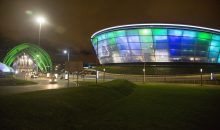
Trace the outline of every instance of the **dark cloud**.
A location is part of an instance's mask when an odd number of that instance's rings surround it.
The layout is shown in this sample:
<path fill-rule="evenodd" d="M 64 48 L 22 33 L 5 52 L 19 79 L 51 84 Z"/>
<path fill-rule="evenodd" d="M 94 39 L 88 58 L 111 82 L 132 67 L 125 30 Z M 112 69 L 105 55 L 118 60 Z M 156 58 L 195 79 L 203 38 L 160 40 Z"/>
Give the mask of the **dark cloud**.
<path fill-rule="evenodd" d="M 0 25 L 0 44 L 1 48 L 10 48 L 21 42 L 25 42 L 38 43 L 38 25 L 34 21 L 35 15 L 41 14 L 47 17 L 49 23 L 47 25 L 43 25 L 41 39 L 42 46 L 49 50 L 51 54 L 57 54 L 59 49 L 66 48 L 70 48 L 73 54 L 91 58 L 93 54 L 93 50 L 90 41 L 90 37 L 94 32 L 107 27 L 126 24 L 139 23 L 171 23 L 188 24 L 213 28 L 220 29 L 220 7 L 219 9 L 220 2 L 216 0 L 172 0 L 108 0 L 110 1 L 103 0 L 1 0 L 0 5 L 0 16 L 1 20 Z M 93 58 L 95 62 L 94 55 Z"/>

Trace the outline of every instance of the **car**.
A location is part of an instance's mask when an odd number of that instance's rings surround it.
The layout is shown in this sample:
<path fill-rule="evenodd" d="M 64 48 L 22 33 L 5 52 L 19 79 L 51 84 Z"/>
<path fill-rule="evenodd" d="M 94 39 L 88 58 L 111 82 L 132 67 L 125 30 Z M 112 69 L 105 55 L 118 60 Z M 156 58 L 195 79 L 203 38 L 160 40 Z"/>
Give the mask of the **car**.
<path fill-rule="evenodd" d="M 51 84 L 53 84 L 57 83 L 57 81 L 56 77 L 51 77 L 49 80 L 50 85 Z"/>
<path fill-rule="evenodd" d="M 31 78 L 38 78 L 38 75 L 33 75 L 35 74 L 31 75 Z"/>

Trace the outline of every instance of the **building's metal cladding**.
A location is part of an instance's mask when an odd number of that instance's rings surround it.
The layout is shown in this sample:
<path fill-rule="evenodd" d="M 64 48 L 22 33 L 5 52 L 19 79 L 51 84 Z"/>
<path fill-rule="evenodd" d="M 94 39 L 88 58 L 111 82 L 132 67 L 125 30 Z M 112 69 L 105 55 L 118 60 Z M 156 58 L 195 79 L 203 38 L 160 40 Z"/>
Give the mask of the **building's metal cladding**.
<path fill-rule="evenodd" d="M 121 63 L 127 63 L 150 62 L 178 62 L 201 63 L 220 63 L 220 30 L 202 27 L 188 25 L 172 24 L 133 24 L 131 25 L 127 25 L 117 26 L 101 30 L 92 35 L 91 39 L 94 49 L 99 60 L 100 64 Z"/>

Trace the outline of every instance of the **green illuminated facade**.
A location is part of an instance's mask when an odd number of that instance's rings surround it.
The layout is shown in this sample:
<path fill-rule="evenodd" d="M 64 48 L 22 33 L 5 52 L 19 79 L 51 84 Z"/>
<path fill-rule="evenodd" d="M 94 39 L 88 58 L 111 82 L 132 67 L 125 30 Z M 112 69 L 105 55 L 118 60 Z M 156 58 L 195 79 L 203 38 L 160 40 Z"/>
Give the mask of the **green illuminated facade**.
<path fill-rule="evenodd" d="M 34 62 L 38 67 L 40 71 L 44 73 L 49 72 L 52 68 L 52 62 L 50 57 L 46 51 L 40 47 L 36 45 L 27 43 L 23 43 L 15 47 L 7 53 L 6 57 L 4 59 L 3 63 L 4 63 L 9 66 L 12 66 L 13 62 L 16 60 L 17 56 L 18 56 L 24 53 L 30 56 Z"/>
<path fill-rule="evenodd" d="M 125 25 L 112 27 L 101 30 L 92 35 L 91 40 L 93 46 L 99 60 L 101 64 L 122 63 L 162 62 L 172 62 L 207 63 L 220 63 L 220 30 L 202 27 L 188 25 L 172 24 L 133 24 L 129 25 Z"/>

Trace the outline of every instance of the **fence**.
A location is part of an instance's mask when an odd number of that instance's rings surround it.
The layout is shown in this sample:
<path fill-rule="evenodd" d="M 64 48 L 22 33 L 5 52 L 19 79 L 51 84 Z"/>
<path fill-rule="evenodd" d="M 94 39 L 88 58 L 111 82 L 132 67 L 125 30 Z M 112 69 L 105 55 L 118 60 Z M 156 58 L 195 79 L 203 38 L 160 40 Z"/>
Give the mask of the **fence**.
<path fill-rule="evenodd" d="M 157 82 L 176 83 L 180 83 L 193 84 L 201 84 L 201 75 L 199 74 L 197 75 L 146 75 L 145 77 L 145 81 L 146 83 Z M 109 80 L 120 79 L 125 79 L 134 82 L 144 82 L 144 75 L 138 75 L 120 74 L 115 74 L 109 73 L 99 72 L 99 82 L 101 82 Z M 213 80 L 210 79 L 210 75 L 208 74 L 203 74 L 202 77 L 202 84 L 207 84 L 220 85 L 220 79 L 219 81 L 220 74 L 215 74 L 215 76 Z M 95 75 L 92 75 L 94 76 L 89 78 L 93 79 L 95 78 Z M 89 76 L 85 76 L 85 79 L 88 79 L 89 77 Z"/>

